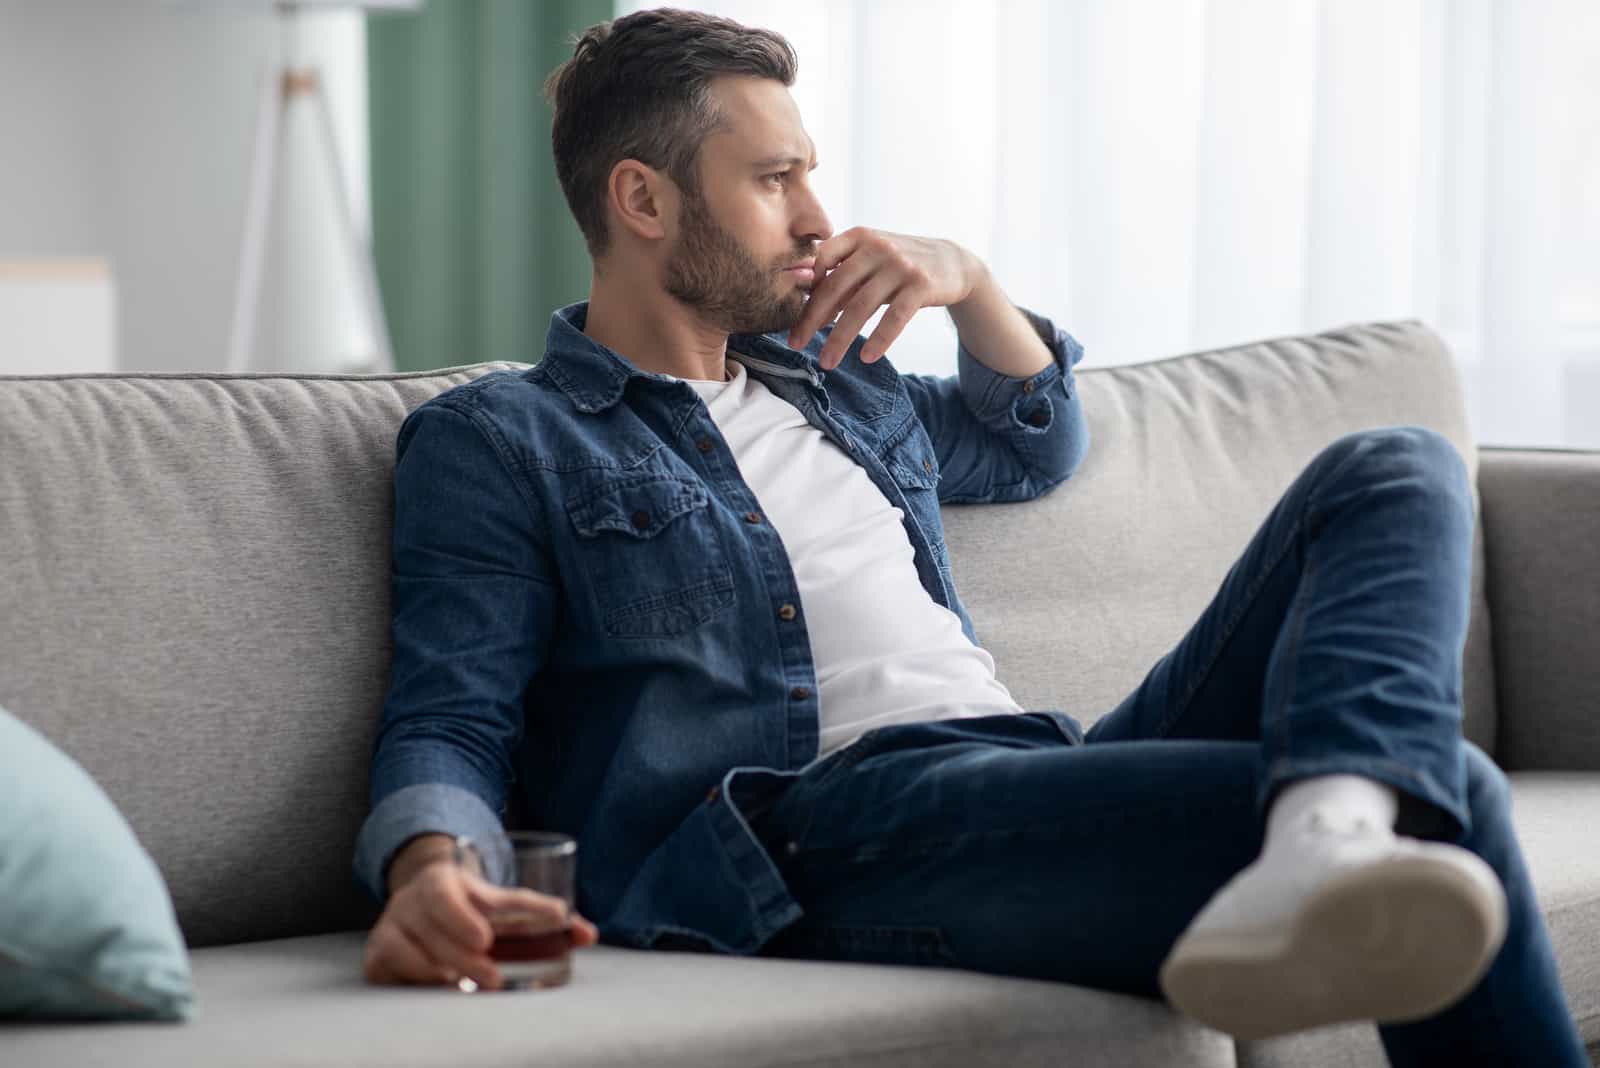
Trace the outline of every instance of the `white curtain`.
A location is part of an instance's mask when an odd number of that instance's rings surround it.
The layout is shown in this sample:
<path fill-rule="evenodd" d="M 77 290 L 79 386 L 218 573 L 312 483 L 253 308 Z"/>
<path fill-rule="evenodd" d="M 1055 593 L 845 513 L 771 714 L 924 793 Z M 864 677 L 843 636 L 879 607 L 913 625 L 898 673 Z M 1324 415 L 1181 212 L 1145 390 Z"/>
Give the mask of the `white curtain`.
<path fill-rule="evenodd" d="M 984 257 L 1014 300 L 1052 316 L 1086 345 L 1086 367 L 1127 363 L 1373 319 L 1418 318 L 1444 337 L 1461 366 L 1473 429 L 1480 443 L 1600 448 L 1600 4 L 1592 0 L 996 0 L 721 0 L 694 6 L 785 33 L 801 56 L 795 95 L 820 154 L 816 179 L 837 230 L 857 225 L 953 238 Z M 900 369 L 948 373 L 954 368 L 949 319 L 931 310 L 918 316 L 891 354 Z M 618 14 L 654 5 L 620 1 Z"/>

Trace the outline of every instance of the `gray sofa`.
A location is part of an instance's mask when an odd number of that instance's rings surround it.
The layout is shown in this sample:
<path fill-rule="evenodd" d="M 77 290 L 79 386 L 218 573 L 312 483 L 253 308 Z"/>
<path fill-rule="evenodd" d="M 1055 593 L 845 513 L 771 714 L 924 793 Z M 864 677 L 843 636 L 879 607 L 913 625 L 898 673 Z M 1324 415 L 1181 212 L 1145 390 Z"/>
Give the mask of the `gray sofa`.
<path fill-rule="evenodd" d="M 0 1061 L 7 1065 L 945 1065 L 1382 1065 L 1374 1028 L 1358 1024 L 1257 1043 L 1237 1043 L 1151 1002 L 1082 988 L 960 971 L 759 959 L 593 947 L 577 957 L 573 984 L 555 992 L 467 995 L 439 989 L 376 989 L 361 981 L 363 930 L 375 914 L 351 881 L 351 847 L 366 810 L 366 763 L 387 676 L 387 534 L 394 435 L 405 412 L 440 391 L 503 364 L 367 377 L 148 375 L 0 378 L 0 702 L 80 760 L 116 801 L 164 873 L 193 956 L 199 1015 L 187 1025 L 0 1025 Z M 1593 1055 L 1600 1041 L 1600 515 L 1600 453 L 1474 448 L 1451 360 L 1438 337 L 1416 322 L 1379 323 L 1078 374 L 1094 444 L 1079 474 L 1046 498 L 1022 505 L 946 509 L 951 556 L 978 633 L 1024 707 L 1068 710 L 1087 724 L 1116 704 L 1195 619 L 1271 504 L 1313 454 L 1343 433 L 1366 427 L 1416 423 L 1445 433 L 1467 457 L 1480 495 L 1480 536 L 1465 674 L 1465 732 L 1511 772 L 1516 822 L 1548 917 L 1572 1009 Z"/>

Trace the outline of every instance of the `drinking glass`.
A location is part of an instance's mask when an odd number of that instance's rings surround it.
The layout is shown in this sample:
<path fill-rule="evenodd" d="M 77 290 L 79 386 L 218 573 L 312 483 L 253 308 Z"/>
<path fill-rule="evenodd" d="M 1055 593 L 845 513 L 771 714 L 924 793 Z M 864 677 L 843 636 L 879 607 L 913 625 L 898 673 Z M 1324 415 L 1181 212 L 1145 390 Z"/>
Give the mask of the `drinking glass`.
<path fill-rule="evenodd" d="M 470 844 L 480 851 L 486 878 L 507 886 L 527 888 L 566 901 L 569 915 L 575 913 L 575 886 L 577 843 L 570 835 L 539 831 L 508 831 L 492 842 Z M 487 915 L 496 937 L 489 954 L 502 974 L 506 989 L 541 989 L 563 986 L 571 979 L 572 928 L 551 931 L 538 929 L 541 923 L 521 913 L 500 911 Z"/>

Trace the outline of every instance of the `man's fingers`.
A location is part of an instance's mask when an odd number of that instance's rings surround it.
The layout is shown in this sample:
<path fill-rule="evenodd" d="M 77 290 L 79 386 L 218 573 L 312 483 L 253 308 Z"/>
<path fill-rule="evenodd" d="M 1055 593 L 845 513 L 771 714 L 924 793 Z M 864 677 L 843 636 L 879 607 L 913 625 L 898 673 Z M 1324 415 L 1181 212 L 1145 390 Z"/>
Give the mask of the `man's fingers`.
<path fill-rule="evenodd" d="M 817 275 L 818 281 L 813 287 L 799 321 L 790 335 L 791 346 L 803 345 L 826 323 L 834 321 L 840 310 L 871 274 L 872 264 L 864 257 L 857 256 L 846 261 L 825 277 L 819 268 Z"/>
<path fill-rule="evenodd" d="M 381 921 L 369 935 L 364 958 L 364 974 L 368 981 L 375 984 L 418 983 L 453 983 L 457 977 L 448 967 L 433 960 L 414 939 L 397 924 L 391 921 Z"/>
<path fill-rule="evenodd" d="M 474 907 L 471 888 L 476 877 L 466 873 L 460 873 L 456 878 L 440 879 L 420 889 L 424 896 L 424 910 L 432 925 L 453 942 L 478 952 L 486 951 L 493 941 L 493 929 L 480 910 Z"/>
<path fill-rule="evenodd" d="M 835 328 L 819 355 L 819 362 L 824 370 L 830 370 L 838 365 L 867 322 L 878 309 L 891 300 L 902 283 L 901 279 L 887 271 L 874 276 L 862 285 L 841 314 Z"/>
<path fill-rule="evenodd" d="M 440 865 L 424 871 L 392 902 L 388 918 L 397 926 L 436 964 L 445 968 L 451 981 L 463 975 L 469 977 L 481 987 L 493 989 L 501 985 L 501 976 L 488 954 L 493 942 L 493 932 L 488 921 L 473 904 L 469 890 L 477 877 L 457 867 Z"/>
<path fill-rule="evenodd" d="M 814 250 L 815 266 L 819 277 L 850 257 L 870 232 L 866 227 L 854 227 L 817 244 Z"/>
<path fill-rule="evenodd" d="M 595 925 L 583 917 L 574 913 L 572 919 L 573 946 L 578 947 L 589 946 L 597 944 L 599 940 L 599 932 Z"/>
<path fill-rule="evenodd" d="M 873 271 L 872 256 L 851 246 L 845 253 L 830 257 L 822 256 L 820 248 L 814 267 L 816 278 L 799 321 L 790 335 L 790 340 L 803 344 L 826 323 L 832 323 L 845 303 Z"/>
<path fill-rule="evenodd" d="M 570 925 L 572 912 L 565 900 L 556 896 L 542 893 L 525 888 L 503 887 L 480 881 L 469 886 L 469 892 L 475 905 L 485 914 L 509 913 L 529 922 L 525 924 L 532 933 L 564 929 Z"/>
<path fill-rule="evenodd" d="M 497 989 L 503 985 L 503 978 L 494 962 L 487 954 L 488 946 L 476 948 L 458 942 L 440 926 L 436 915 L 428 914 L 420 918 L 413 932 L 416 939 L 436 962 L 455 977 L 468 976 L 482 989 Z"/>
<path fill-rule="evenodd" d="M 860 359 L 869 363 L 886 355 L 888 349 L 903 331 L 914 315 L 923 305 L 912 292 L 903 291 L 896 294 L 889 307 L 870 336 L 860 349 Z"/>

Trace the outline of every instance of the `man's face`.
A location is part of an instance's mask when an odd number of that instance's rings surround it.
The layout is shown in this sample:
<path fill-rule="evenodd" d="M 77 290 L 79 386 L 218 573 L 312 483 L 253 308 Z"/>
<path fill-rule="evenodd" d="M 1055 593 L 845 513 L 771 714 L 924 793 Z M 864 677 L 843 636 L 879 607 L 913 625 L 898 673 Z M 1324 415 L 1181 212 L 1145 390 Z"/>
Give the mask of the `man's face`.
<path fill-rule="evenodd" d="M 698 195 L 685 190 L 679 208 L 678 231 L 665 265 L 664 287 L 676 299 L 696 310 L 708 323 L 729 333 L 765 333 L 788 330 L 799 320 L 814 279 L 807 270 L 794 268 L 813 256 L 815 244 L 831 235 L 831 226 L 809 183 L 809 170 L 815 166 L 814 149 L 787 88 L 775 80 L 727 76 L 715 82 L 712 93 L 728 125 L 703 141 L 699 158 L 701 190 Z"/>

